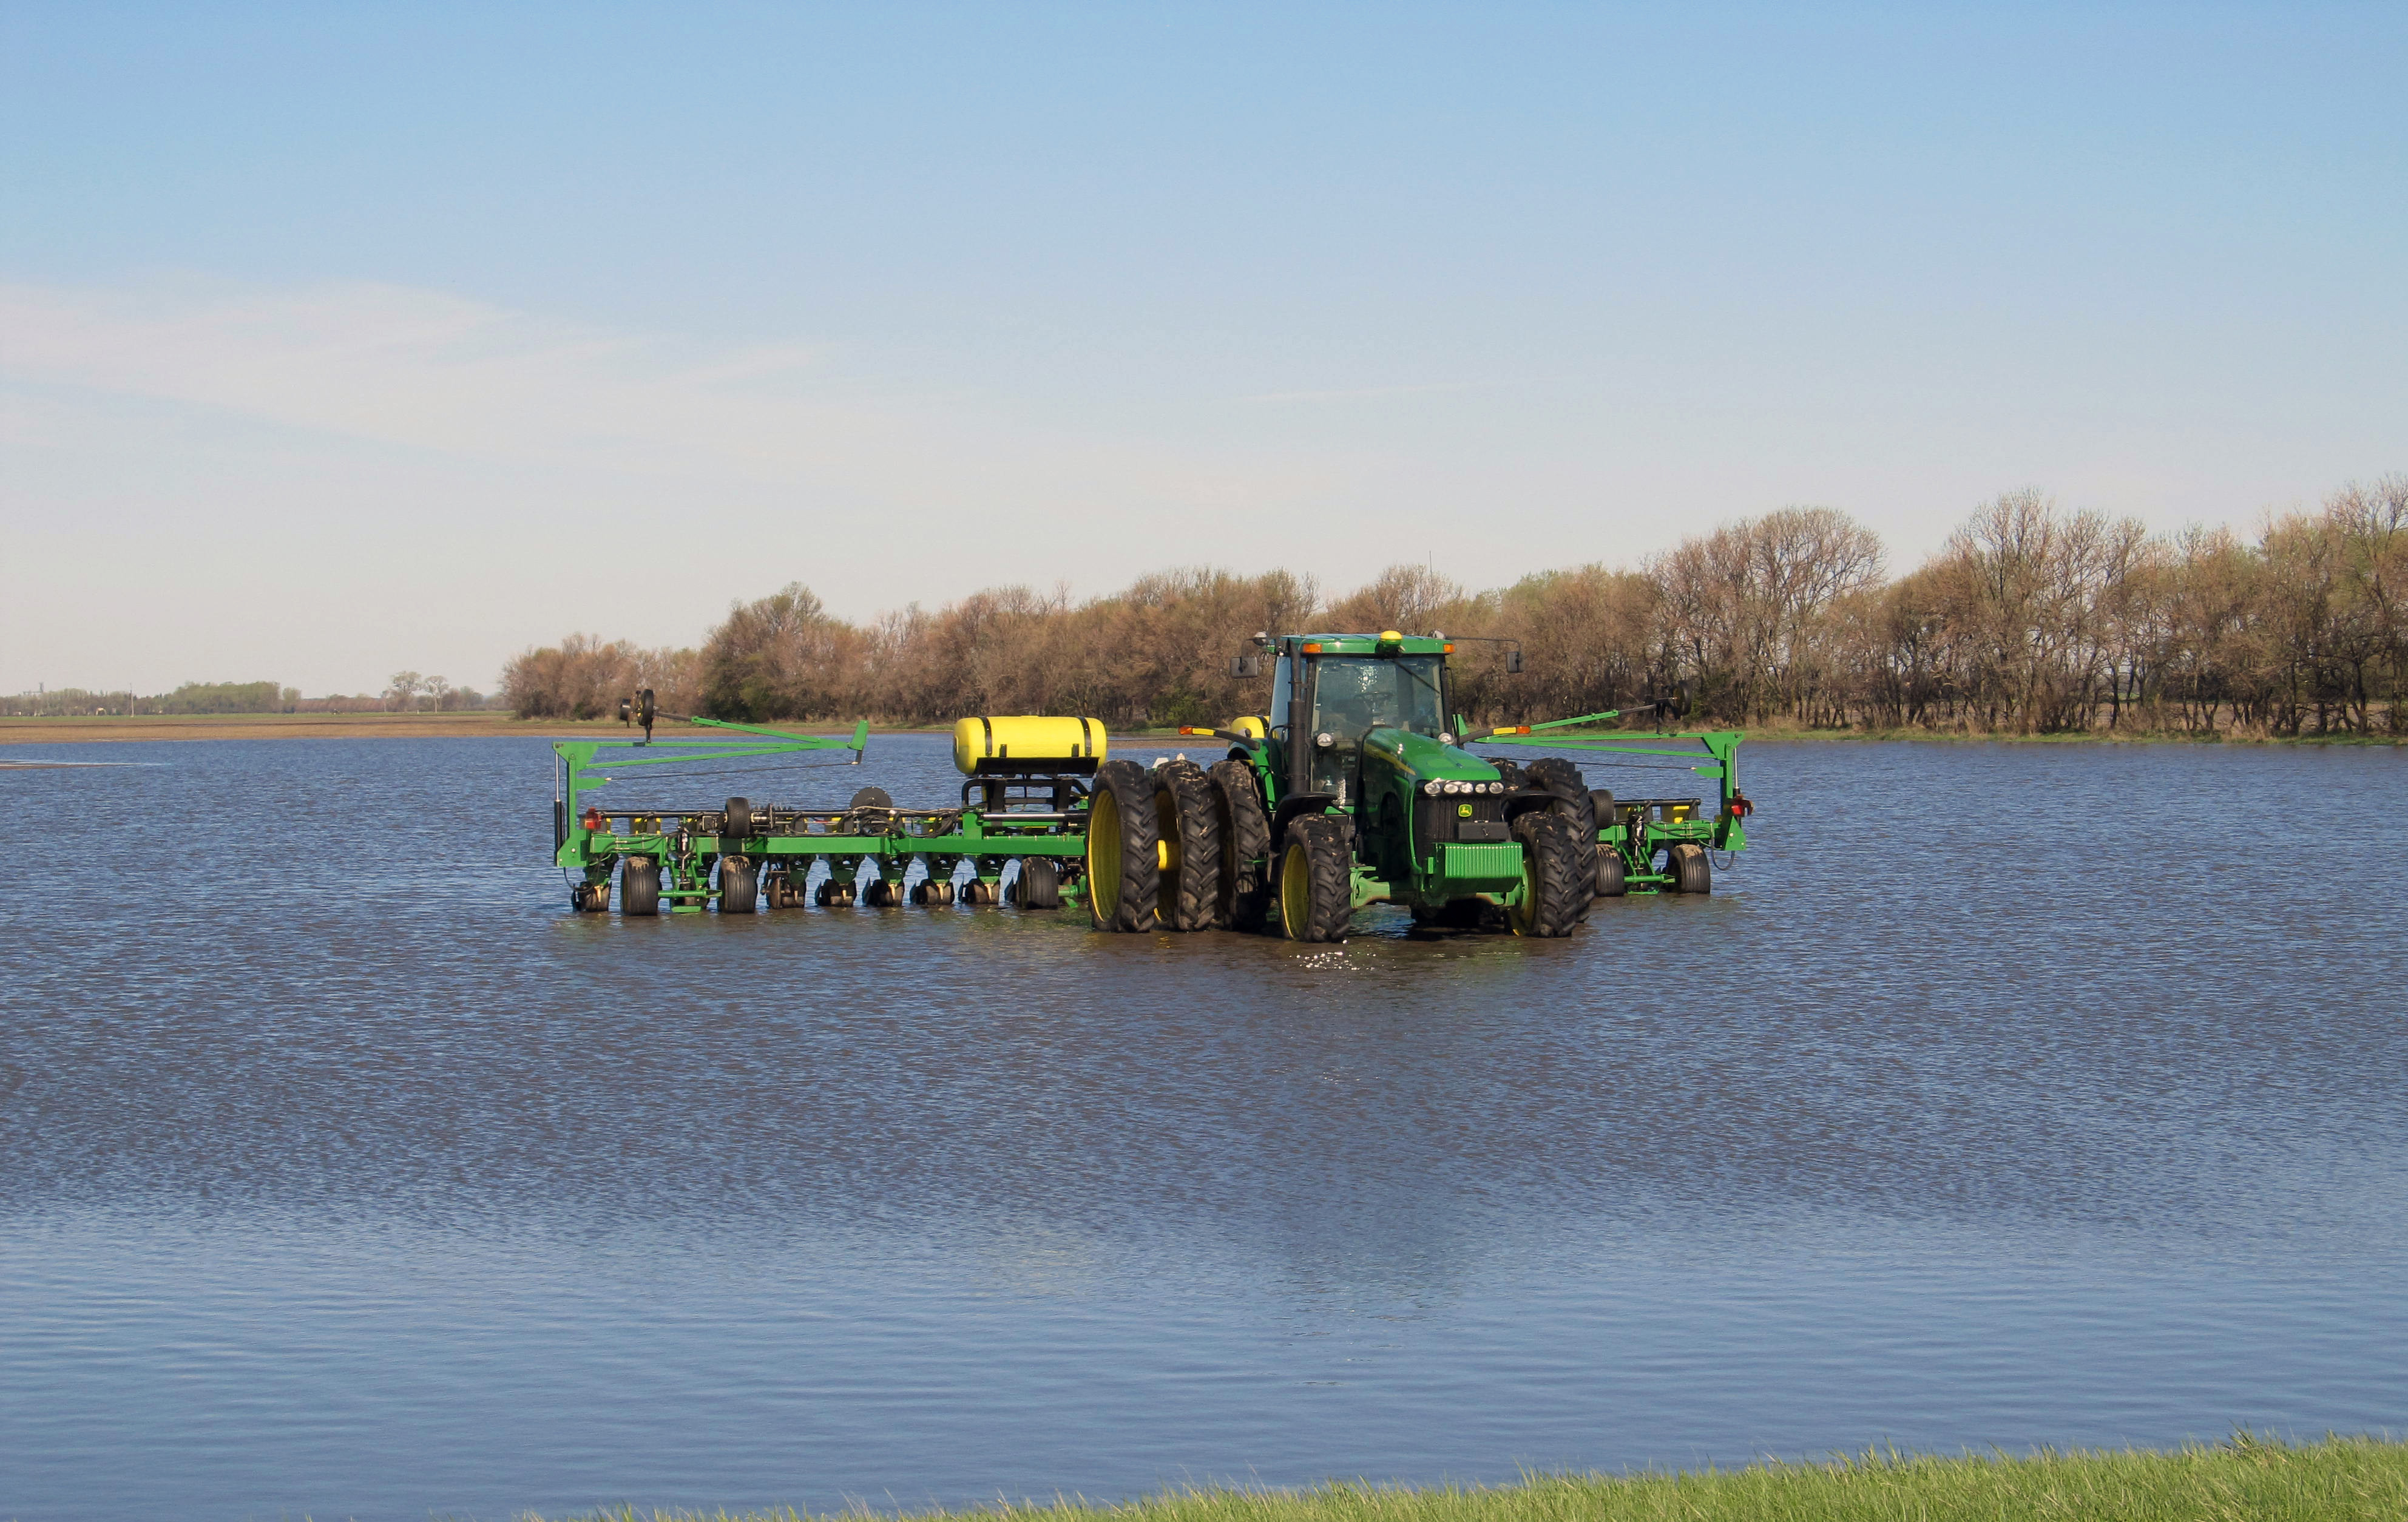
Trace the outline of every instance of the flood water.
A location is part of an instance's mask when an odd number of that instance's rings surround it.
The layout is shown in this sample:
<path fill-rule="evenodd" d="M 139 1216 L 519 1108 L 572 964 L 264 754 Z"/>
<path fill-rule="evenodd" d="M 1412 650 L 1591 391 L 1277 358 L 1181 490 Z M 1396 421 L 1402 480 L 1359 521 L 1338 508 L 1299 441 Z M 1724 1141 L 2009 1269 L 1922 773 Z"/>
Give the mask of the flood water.
<path fill-rule="evenodd" d="M 1401 912 L 1367 911 L 1342 947 L 1224 935 L 1115 939 L 1059 912 L 838 910 L 639 921 L 570 916 L 550 847 L 549 748 L 539 740 L 283 741 L 8 748 L 0 758 L 142 764 L 0 771 L 0 832 L 17 873 L 0 940 L 0 1518 L 498 1516 L 601 1505 L 915 1505 L 1070 1493 L 1112 1499 L 1182 1481 L 1505 1480 L 1524 1467 L 1684 1466 L 1867 1445 L 2166 1444 L 2252 1427 L 2299 1434 L 2408 1428 L 2408 752 L 2331 749 L 1751 745 L 1742 753 L 1755 844 L 1702 898 L 1605 902 L 1570 942 L 1412 934 Z M 835 804 L 871 781 L 910 803 L 955 797 L 941 739 L 876 739 L 866 766 L 696 781 L 692 797 Z M 1596 772 L 1624 795 L 1698 790 L 1676 776 Z"/>

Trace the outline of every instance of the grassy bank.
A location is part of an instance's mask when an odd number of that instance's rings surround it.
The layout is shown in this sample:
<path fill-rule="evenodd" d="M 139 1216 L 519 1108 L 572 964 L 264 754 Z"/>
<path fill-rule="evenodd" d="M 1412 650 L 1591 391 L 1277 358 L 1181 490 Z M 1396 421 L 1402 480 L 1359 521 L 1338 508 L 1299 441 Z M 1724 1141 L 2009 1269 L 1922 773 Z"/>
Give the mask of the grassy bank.
<path fill-rule="evenodd" d="M 2408 1517 L 2408 1443 L 2348 1437 L 2295 1446 L 2243 1435 L 2227 1443 L 2172 1451 L 2088 1452 L 1946 1457 L 1870 1453 L 1859 1458 L 1811 1465 L 1762 1464 L 1742 1470 L 1670 1474 L 1542 1476 L 1512 1486 L 1413 1488 L 1337 1485 L 1308 1491 L 1186 1490 L 1108 1507 L 1068 1501 L 916 1515 L 923 1518 L 1045 1518 L 1067 1522 L 1954 1522 L 2112 1518 L 2123 1522 L 2276 1522 Z M 585 1515 L 595 1522 L 738 1522 L 736 1515 L 622 1511 Z M 807 1513 L 743 1513 L 746 1522 L 802 1522 Z"/>

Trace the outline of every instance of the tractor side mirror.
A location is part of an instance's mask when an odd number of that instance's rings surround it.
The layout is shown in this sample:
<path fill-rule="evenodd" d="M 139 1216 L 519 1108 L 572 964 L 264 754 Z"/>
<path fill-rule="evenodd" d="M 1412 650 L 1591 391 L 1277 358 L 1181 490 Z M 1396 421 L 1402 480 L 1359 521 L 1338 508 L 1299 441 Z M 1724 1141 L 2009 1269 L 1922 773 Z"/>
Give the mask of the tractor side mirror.
<path fill-rule="evenodd" d="M 1517 648 L 1508 650 L 1506 653 L 1506 669 L 1509 674 L 1521 674 L 1524 668 L 1522 652 Z"/>
<path fill-rule="evenodd" d="M 1228 675 L 1234 679 L 1249 679 L 1258 677 L 1261 672 L 1261 658 L 1257 655 L 1238 655 L 1230 658 L 1228 665 Z"/>

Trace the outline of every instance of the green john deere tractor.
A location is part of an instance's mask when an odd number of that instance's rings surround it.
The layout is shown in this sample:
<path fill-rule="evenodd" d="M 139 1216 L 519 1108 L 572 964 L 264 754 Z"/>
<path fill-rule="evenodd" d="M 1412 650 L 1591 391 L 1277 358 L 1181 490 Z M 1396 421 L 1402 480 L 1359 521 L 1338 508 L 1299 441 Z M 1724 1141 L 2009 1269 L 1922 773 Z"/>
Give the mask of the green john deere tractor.
<path fill-rule="evenodd" d="M 1455 710 L 1447 639 L 1388 633 L 1257 636 L 1257 647 L 1277 653 L 1270 713 L 1181 733 L 1226 739 L 1227 755 L 1208 768 L 1182 757 L 1148 768 L 1125 759 L 1105 761 L 1094 775 L 1083 856 L 1088 902 L 1096 926 L 1113 931 L 1275 928 L 1303 942 L 1342 940 L 1354 910 L 1377 901 L 1404 904 L 1420 922 L 1469 927 L 1500 922 L 1518 936 L 1568 937 L 1587 919 L 1594 899 L 1635 893 L 1710 893 L 1711 850 L 1742 850 L 1748 802 L 1736 785 L 1737 732 L 1540 735 L 1619 718 L 1616 711 L 1529 725 L 1471 729 Z M 1465 748 L 1473 743 L 1600 752 L 1632 764 L 1682 768 L 1718 783 L 1718 810 L 1706 815 L 1702 797 L 1624 797 L 1588 786 L 1577 764 L 1564 757 L 1485 759 Z M 1260 653 L 1233 659 L 1232 676 L 1259 676 Z M 1518 647 L 1506 653 L 1506 669 L 1520 670 Z"/>

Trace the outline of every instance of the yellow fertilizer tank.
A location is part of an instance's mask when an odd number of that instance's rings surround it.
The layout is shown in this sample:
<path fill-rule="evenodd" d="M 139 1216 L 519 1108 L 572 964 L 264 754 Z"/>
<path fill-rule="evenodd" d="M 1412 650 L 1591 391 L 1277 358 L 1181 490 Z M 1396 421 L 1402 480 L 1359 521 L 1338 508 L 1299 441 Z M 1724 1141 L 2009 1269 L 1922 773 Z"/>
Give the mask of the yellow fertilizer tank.
<path fill-rule="evenodd" d="M 982 716 L 960 719 L 953 729 L 953 757 L 957 769 L 966 775 L 1030 769 L 1088 771 L 1108 757 L 1108 738 L 1104 725 L 1095 719 L 1031 716 Z"/>

